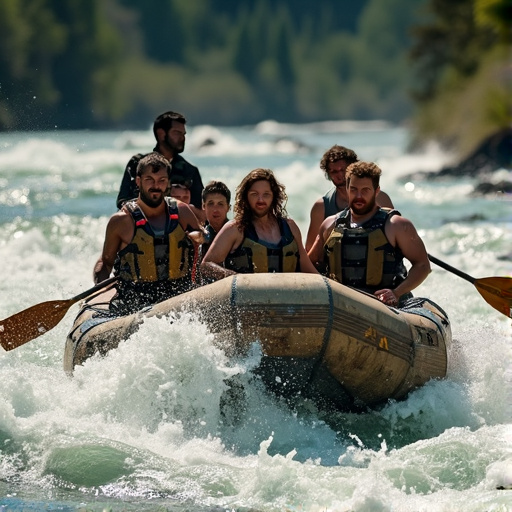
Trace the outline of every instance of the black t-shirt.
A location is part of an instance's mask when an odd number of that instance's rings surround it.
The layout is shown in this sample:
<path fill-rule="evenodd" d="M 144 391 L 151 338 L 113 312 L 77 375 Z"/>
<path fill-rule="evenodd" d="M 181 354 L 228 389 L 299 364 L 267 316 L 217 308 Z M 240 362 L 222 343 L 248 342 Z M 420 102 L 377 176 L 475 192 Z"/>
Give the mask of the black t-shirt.
<path fill-rule="evenodd" d="M 178 154 L 173 159 L 171 163 L 172 167 L 171 176 L 180 176 L 183 180 L 192 182 L 190 187 L 191 197 L 191 203 L 198 208 L 202 209 L 202 191 L 204 187 L 202 181 L 198 168 L 186 161 L 182 156 Z M 139 162 L 145 155 L 140 153 L 133 156 L 127 164 L 122 180 L 116 203 L 118 210 L 126 201 L 137 198 L 139 192 L 135 182 L 137 167 Z M 158 152 L 156 147 L 154 150 Z"/>

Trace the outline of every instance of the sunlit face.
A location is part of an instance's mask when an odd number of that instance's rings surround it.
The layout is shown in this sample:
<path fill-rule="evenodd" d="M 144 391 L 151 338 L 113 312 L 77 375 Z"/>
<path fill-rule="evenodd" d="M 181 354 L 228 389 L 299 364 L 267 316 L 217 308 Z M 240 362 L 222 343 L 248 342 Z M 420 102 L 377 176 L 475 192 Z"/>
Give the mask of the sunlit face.
<path fill-rule="evenodd" d="M 220 229 L 227 219 L 227 214 L 230 208 L 225 196 L 219 193 L 212 193 L 207 195 L 202 205 L 202 207 L 205 212 L 206 218 L 210 225 L 217 231 Z"/>
<path fill-rule="evenodd" d="M 270 183 L 266 180 L 258 180 L 252 184 L 247 193 L 247 200 L 253 213 L 257 217 L 263 217 L 269 213 L 271 209 L 274 195 L 271 189 Z"/>
<path fill-rule="evenodd" d="M 343 160 L 339 160 L 335 162 L 329 162 L 327 166 L 327 173 L 330 179 L 336 187 L 345 192 L 346 187 L 346 183 L 345 172 L 348 166 L 347 162 Z"/>
<path fill-rule="evenodd" d="M 166 133 L 164 140 L 165 143 L 173 153 L 177 154 L 183 152 L 185 145 L 185 138 L 186 132 L 185 125 L 177 121 L 173 121 L 172 126 Z"/>
<path fill-rule="evenodd" d="M 151 166 L 148 166 L 141 176 L 137 176 L 136 181 L 138 188 L 139 186 L 141 200 L 147 205 L 151 207 L 156 207 L 160 205 L 164 199 L 165 193 L 168 187 L 169 183 L 168 173 L 165 167 L 160 168 L 155 174 Z"/>
<path fill-rule="evenodd" d="M 172 185 L 171 187 L 170 196 L 183 202 L 187 204 L 190 204 L 191 200 L 191 193 L 189 189 L 183 186 L 179 185 Z"/>
<path fill-rule="evenodd" d="M 347 190 L 348 192 L 348 196 L 349 206 L 356 215 L 363 215 L 372 211 L 376 203 L 376 196 L 381 188 L 374 189 L 374 188 L 371 178 L 366 177 L 360 178 L 356 176 L 352 176 Z"/>

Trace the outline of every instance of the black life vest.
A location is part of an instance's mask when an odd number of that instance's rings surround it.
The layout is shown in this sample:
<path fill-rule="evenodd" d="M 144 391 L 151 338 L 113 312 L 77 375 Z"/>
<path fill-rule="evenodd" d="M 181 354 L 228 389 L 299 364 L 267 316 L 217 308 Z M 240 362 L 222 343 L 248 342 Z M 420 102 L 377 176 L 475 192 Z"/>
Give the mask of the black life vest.
<path fill-rule="evenodd" d="M 360 226 L 356 227 L 350 227 L 350 209 L 348 208 L 337 214 L 334 227 L 325 244 L 324 249 L 328 264 L 328 277 L 346 285 L 372 293 L 381 288 L 394 288 L 405 279 L 407 274 L 403 261 L 403 255 L 399 249 L 392 246 L 385 235 L 385 223 L 394 215 L 400 215 L 399 211 L 380 208 L 373 217 Z"/>

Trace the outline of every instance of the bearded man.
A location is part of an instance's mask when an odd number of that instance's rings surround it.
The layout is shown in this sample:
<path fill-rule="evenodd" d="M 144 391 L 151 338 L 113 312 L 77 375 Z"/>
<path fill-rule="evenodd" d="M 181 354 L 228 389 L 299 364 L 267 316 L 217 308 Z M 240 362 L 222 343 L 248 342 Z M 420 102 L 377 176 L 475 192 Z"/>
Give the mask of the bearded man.
<path fill-rule="evenodd" d="M 94 269 L 94 281 L 100 282 L 107 278 L 114 269 L 114 275 L 119 277 L 117 284 L 117 293 L 110 303 L 110 310 L 117 314 L 128 314 L 193 288 L 192 271 L 195 248 L 194 244 L 204 243 L 203 232 L 195 216 L 187 204 L 165 195 L 169 187 L 169 163 L 161 154 L 154 152 L 142 158 L 138 164 L 136 174 L 136 184 L 139 191 L 137 199 L 124 204 L 121 210 L 114 214 L 108 222 L 102 254 Z"/>
<path fill-rule="evenodd" d="M 400 216 L 399 211 L 380 207 L 377 203 L 381 170 L 376 164 L 359 161 L 348 166 L 346 171 L 348 207 L 337 214 L 329 217 L 321 224 L 319 234 L 308 254 L 312 262 L 327 276 L 341 283 L 372 294 L 388 305 L 400 305 L 411 296 L 411 291 L 422 283 L 430 272 L 430 264 L 424 244 L 411 221 Z M 404 257 L 412 264 L 408 273 L 403 262 Z"/>

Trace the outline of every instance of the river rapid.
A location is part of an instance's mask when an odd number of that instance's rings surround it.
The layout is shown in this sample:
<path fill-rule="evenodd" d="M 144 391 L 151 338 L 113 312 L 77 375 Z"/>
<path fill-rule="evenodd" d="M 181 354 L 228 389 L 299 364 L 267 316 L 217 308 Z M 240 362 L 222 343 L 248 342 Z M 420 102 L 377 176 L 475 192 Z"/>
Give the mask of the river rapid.
<path fill-rule="evenodd" d="M 69 511 L 284 511 L 319 512 L 378 511 L 479 512 L 512 510 L 512 357 L 511 321 L 486 303 L 472 284 L 432 264 L 433 272 L 414 294 L 429 297 L 447 311 L 452 323 L 453 340 L 447 379 L 428 383 L 402 400 L 362 414 L 337 413 L 326 417 L 306 403 L 294 410 L 264 392 L 249 375 L 259 356 L 256 350 L 243 360 L 232 362 L 213 343 L 209 331 L 191 313 L 172 323 L 156 317 L 144 323 L 139 331 L 104 358 L 92 357 L 69 378 L 62 369 L 64 341 L 79 307 L 75 304 L 55 329 L 11 352 L 0 351 L 0 511 L 50 510 Z M 224 128 L 208 126 L 188 127 L 186 158 L 199 167 L 204 183 L 211 179 L 223 179 L 233 192 L 242 178 L 255 167 L 270 167 L 287 189 L 289 215 L 296 220 L 305 239 L 312 203 L 330 187 L 318 165 L 323 152 L 335 143 L 354 149 L 362 160 L 376 161 L 384 171 L 381 185 L 402 215 L 413 220 L 430 253 L 474 277 L 512 275 L 512 200 L 511 196 L 473 197 L 474 180 L 467 178 L 440 182 L 407 180 L 409 172 L 435 172 L 452 157 L 431 146 L 422 153 L 408 154 L 408 130 L 379 123 L 329 123 L 286 125 L 268 121 L 255 126 Z M 150 128 L 139 132 L 54 132 L 0 134 L 0 259 L 5 266 L 0 285 L 0 319 L 47 300 L 71 298 L 92 286 L 92 267 L 100 253 L 107 220 L 115 211 L 115 201 L 125 164 L 134 153 L 148 151 L 155 145 Z M 235 374 L 245 383 L 249 408 L 243 422 L 232 424 L 220 415 L 219 404 L 227 378 Z M 502 169 L 493 179 L 510 178 L 510 173 Z"/>

